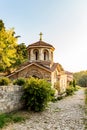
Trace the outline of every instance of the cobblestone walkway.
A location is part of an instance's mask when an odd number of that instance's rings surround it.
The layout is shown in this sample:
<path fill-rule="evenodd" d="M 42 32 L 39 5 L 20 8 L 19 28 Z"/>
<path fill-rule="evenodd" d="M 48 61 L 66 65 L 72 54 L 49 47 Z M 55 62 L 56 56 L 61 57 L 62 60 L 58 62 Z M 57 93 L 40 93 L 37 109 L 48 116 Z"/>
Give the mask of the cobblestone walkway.
<path fill-rule="evenodd" d="M 77 92 L 76 93 L 75 95 L 67 97 L 62 100 L 58 101 L 54 103 L 51 103 L 47 109 L 43 112 L 39 113 L 30 113 L 30 118 L 23 123 L 14 124 L 10 126 L 6 129 L 4 130 L 84 130 L 84 126 L 83 121 L 85 115 L 84 114 L 84 108 L 83 110 L 84 104 L 84 90 L 82 89 Z"/>

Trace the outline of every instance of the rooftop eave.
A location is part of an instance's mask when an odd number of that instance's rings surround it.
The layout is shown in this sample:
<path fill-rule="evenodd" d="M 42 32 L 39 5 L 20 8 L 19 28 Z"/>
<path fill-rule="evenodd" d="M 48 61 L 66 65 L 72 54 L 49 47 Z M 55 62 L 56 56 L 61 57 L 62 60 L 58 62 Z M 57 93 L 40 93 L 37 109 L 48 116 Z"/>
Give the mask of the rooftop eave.
<path fill-rule="evenodd" d="M 27 50 L 29 49 L 36 48 L 48 48 L 53 50 L 54 52 L 55 48 L 54 47 L 46 46 L 29 46 L 28 45 Z"/>

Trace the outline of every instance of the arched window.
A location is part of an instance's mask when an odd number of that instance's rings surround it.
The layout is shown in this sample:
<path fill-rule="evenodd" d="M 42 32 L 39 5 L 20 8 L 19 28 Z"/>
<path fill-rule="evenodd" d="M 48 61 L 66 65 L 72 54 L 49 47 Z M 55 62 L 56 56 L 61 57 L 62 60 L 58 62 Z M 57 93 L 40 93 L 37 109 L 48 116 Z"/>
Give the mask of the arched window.
<path fill-rule="evenodd" d="M 44 50 L 44 60 L 49 60 L 49 54 L 48 50 Z"/>
<path fill-rule="evenodd" d="M 46 60 L 46 52 L 44 52 L 44 60 Z"/>
<path fill-rule="evenodd" d="M 35 60 L 38 60 L 38 52 L 36 50 L 35 55 Z"/>
<path fill-rule="evenodd" d="M 38 60 L 39 58 L 39 51 L 36 49 L 34 50 L 35 60 Z"/>

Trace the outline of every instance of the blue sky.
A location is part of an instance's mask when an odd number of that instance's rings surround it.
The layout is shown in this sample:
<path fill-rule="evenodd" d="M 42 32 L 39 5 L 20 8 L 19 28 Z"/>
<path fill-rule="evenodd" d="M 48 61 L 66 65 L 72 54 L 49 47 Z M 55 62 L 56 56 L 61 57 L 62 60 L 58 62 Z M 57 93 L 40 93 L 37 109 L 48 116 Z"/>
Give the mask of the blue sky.
<path fill-rule="evenodd" d="M 87 70 L 87 62 L 86 58 L 87 54 L 87 0 L 0 0 L 0 17 L 4 22 L 7 29 L 14 27 L 16 34 L 21 36 L 19 39 L 19 43 L 23 43 L 22 42 L 26 43 L 26 45 L 28 45 L 39 40 L 39 33 L 42 32 L 43 34 L 43 41 L 44 41 L 51 44 L 55 47 L 54 57 L 54 61 L 61 63 L 64 68 L 64 69 L 69 71 L 74 72 L 82 70 Z"/>

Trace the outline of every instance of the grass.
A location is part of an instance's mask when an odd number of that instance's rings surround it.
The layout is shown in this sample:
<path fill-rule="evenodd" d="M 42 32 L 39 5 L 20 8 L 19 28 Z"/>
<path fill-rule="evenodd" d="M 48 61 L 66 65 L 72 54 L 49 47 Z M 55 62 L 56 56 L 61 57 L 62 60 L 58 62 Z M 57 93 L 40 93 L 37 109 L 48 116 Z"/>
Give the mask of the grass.
<path fill-rule="evenodd" d="M 87 87 L 85 90 L 85 114 L 87 118 L 87 89 Z M 86 117 L 85 120 L 85 129 L 87 129 L 87 119 Z"/>
<path fill-rule="evenodd" d="M 10 123 L 15 123 L 25 121 L 25 117 L 24 116 L 17 113 L 12 113 L 8 114 L 0 114 L 0 128 L 2 128 Z"/>

